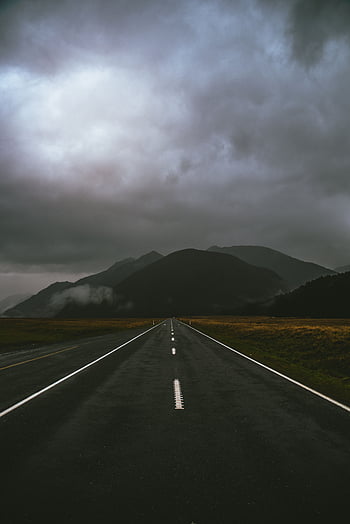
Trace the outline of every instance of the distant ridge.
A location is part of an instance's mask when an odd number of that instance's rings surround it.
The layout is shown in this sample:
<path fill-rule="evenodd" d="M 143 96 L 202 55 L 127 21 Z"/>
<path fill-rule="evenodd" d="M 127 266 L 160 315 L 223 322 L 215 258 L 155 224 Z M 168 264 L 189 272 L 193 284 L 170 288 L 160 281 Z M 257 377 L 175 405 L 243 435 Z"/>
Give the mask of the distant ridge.
<path fill-rule="evenodd" d="M 57 282 L 50 285 L 26 300 L 18 304 L 13 308 L 9 309 L 4 312 L 4 315 L 12 317 L 46 317 L 51 315 L 47 314 L 50 312 L 49 308 L 50 298 L 55 294 L 63 291 L 73 285 L 71 282 L 65 281 L 67 282 Z"/>
<path fill-rule="evenodd" d="M 313 263 L 305 262 L 264 246 L 237 246 L 225 247 L 213 246 L 206 250 L 186 249 L 174 252 L 165 257 L 154 250 L 136 259 L 128 258 L 118 261 L 107 269 L 98 273 L 82 278 L 75 282 L 57 282 L 3 312 L 3 316 L 16 317 L 93 316 L 157 315 L 188 314 L 218 314 L 233 313 L 252 314 L 266 311 L 276 296 L 322 276 L 339 275 L 336 272 Z M 280 304 L 276 299 L 274 305 Z"/>
<path fill-rule="evenodd" d="M 350 265 L 346 265 L 344 266 L 340 266 L 336 268 L 335 269 L 336 272 L 341 273 L 347 272 L 350 271 Z"/>
<path fill-rule="evenodd" d="M 151 252 L 136 259 L 132 258 L 128 258 L 117 262 L 106 270 L 80 279 L 74 283 L 70 282 L 57 282 L 40 291 L 39 293 L 18 304 L 14 308 L 8 309 L 3 313 L 7 316 L 14 317 L 51 317 L 57 314 L 57 308 L 54 304 L 56 296 L 65 292 L 65 296 L 68 300 L 70 291 L 76 296 L 81 287 L 92 288 L 93 297 L 96 298 L 95 288 L 106 287 L 113 287 L 135 272 L 152 263 L 162 258 L 162 255 L 152 250 Z M 91 294 L 85 292 L 84 295 L 87 295 L 86 301 Z M 101 299 L 103 301 L 103 294 Z"/>
<path fill-rule="evenodd" d="M 281 316 L 328 317 L 345 318 L 350 317 L 350 303 L 349 299 L 350 293 L 350 271 L 332 276 L 322 277 L 306 284 L 291 292 L 276 298 L 268 310 L 270 314 Z"/>
<path fill-rule="evenodd" d="M 73 303 L 60 312 L 60 316 L 115 316 L 128 315 L 167 316 L 185 314 L 220 314 L 237 312 L 246 305 L 255 301 L 268 299 L 285 290 L 287 286 L 277 274 L 270 270 L 253 266 L 231 255 L 191 249 L 187 249 L 172 253 L 135 273 L 115 287 L 115 299 L 112 305 L 103 304 L 94 306 L 90 304 L 83 308 Z"/>
<path fill-rule="evenodd" d="M 1 300 L 0 301 L 0 314 L 1 314 L 8 309 L 14 307 L 21 302 L 25 301 L 27 299 L 32 295 L 30 294 L 16 294 L 7 297 Z"/>
<path fill-rule="evenodd" d="M 117 262 L 106 270 L 83 278 L 74 283 L 74 286 L 85 284 L 96 286 L 114 286 L 138 270 L 162 258 L 163 256 L 155 251 L 150 252 L 136 259 L 130 257 Z"/>
<path fill-rule="evenodd" d="M 216 246 L 209 247 L 208 251 L 225 253 L 233 255 L 250 264 L 271 269 L 281 276 L 287 283 L 290 290 L 292 290 L 307 282 L 326 275 L 336 275 L 335 271 L 313 263 L 300 260 L 273 249 L 262 246 L 237 245 L 239 246 L 222 247 Z"/>

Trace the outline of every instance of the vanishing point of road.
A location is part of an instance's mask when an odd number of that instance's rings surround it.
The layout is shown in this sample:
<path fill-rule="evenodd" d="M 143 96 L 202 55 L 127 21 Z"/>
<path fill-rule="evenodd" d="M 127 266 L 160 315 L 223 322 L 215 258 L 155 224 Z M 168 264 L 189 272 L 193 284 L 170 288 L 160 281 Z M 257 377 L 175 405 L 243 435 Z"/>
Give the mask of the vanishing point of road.
<path fill-rule="evenodd" d="M 1 521 L 5 524 L 72 523 L 164 524 L 303 523 L 339 522 L 349 516 L 350 466 L 350 413 L 346 408 L 330 402 L 241 356 L 175 319 L 170 319 L 145 331 L 139 329 L 81 340 L 75 343 L 9 353 L 0 356 Z"/>

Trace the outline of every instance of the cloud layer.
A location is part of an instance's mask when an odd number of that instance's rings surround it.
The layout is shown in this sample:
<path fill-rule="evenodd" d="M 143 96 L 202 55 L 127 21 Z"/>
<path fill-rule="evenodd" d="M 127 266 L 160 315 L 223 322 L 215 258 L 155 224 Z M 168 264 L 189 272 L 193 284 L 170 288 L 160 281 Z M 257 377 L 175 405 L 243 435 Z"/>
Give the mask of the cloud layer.
<path fill-rule="evenodd" d="M 46 271 L 81 272 L 94 270 L 123 257 L 155 249 L 165 252 L 188 246 L 205 248 L 212 244 L 262 244 L 329 266 L 349 263 L 350 257 L 350 192 L 349 95 L 349 38 L 350 6 L 347 0 L 189 1 L 73 1 L 26 0 L 2 2 L 0 10 L 0 228 L 2 271 Z"/>

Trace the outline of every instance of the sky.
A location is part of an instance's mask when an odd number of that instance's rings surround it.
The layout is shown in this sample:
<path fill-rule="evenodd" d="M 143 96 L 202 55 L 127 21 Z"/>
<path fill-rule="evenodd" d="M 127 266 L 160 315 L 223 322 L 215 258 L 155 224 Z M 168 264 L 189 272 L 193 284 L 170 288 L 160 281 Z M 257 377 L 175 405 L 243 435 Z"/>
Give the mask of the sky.
<path fill-rule="evenodd" d="M 265 245 L 296 257 L 332 267 L 350 263 L 350 0 L 39 0 L 0 0 L 0 299 L 14 293 L 35 292 L 55 280 L 75 280 L 84 275 L 104 269 L 119 259 L 156 250 L 164 254 L 187 247 L 205 249 L 212 245 Z"/>

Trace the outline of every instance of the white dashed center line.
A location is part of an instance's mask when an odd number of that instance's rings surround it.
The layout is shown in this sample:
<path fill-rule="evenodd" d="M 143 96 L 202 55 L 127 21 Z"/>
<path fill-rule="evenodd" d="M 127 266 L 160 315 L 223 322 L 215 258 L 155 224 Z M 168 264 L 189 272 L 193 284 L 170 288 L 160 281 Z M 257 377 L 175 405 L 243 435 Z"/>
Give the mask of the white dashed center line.
<path fill-rule="evenodd" d="M 174 346 L 172 349 L 172 354 L 175 355 L 176 353 L 176 349 Z"/>
<path fill-rule="evenodd" d="M 171 341 L 175 341 L 175 338 L 173 337 L 171 337 Z"/>
<path fill-rule="evenodd" d="M 174 379 L 173 384 L 174 390 L 175 406 L 175 410 L 179 410 L 179 409 L 183 410 L 184 408 L 183 395 L 182 395 L 180 383 L 178 379 Z"/>

